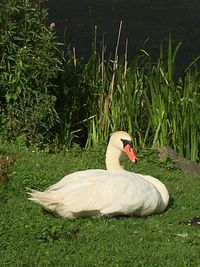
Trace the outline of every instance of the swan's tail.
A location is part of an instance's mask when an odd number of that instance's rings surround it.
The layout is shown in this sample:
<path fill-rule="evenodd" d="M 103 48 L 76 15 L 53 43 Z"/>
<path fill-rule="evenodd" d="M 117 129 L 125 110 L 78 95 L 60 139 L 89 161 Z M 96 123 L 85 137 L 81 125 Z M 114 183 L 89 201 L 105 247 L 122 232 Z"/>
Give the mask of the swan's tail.
<path fill-rule="evenodd" d="M 29 198 L 28 199 L 40 205 L 44 208 L 50 211 L 54 211 L 57 205 L 59 204 L 54 195 L 50 192 L 43 192 L 28 188 L 25 189 L 27 189 L 27 193 L 29 196 Z"/>

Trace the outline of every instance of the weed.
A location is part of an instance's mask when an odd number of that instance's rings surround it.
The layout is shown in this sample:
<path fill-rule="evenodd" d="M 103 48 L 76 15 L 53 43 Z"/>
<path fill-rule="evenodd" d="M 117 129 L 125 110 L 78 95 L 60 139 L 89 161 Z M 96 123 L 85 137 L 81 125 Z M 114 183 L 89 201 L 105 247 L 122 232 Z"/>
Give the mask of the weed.
<path fill-rule="evenodd" d="M 6 179 L 11 172 L 11 171 L 16 160 L 17 159 L 16 156 L 11 157 L 7 156 L 4 156 L 0 157 L 0 181 L 2 181 Z"/>

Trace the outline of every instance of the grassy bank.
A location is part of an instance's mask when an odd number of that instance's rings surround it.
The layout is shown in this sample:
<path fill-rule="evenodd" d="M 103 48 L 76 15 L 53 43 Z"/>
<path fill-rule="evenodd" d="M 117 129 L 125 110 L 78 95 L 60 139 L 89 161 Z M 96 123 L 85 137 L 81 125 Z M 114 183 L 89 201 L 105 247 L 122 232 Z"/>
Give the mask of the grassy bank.
<path fill-rule="evenodd" d="M 43 211 L 40 207 L 28 201 L 24 187 L 30 187 L 42 190 L 61 179 L 65 175 L 72 172 L 89 168 L 104 168 L 104 153 L 105 147 L 99 147 L 82 151 L 78 147 L 64 153 L 50 154 L 33 149 L 15 148 L 6 146 L 1 148 L 1 153 L 13 152 L 18 156 L 14 168 L 8 179 L 0 183 L 0 258 L 1 266 L 85 266 L 133 266 L 137 267 L 188 266 L 200 266 L 199 250 L 200 246 L 200 232 L 198 227 L 194 227 L 181 223 L 199 215 L 199 199 L 200 184 L 199 177 L 190 177 L 186 176 L 178 170 L 173 169 L 170 164 L 160 164 L 155 154 L 150 150 L 139 151 L 139 161 L 137 165 L 127 161 L 123 161 L 127 170 L 155 176 L 165 183 L 174 201 L 165 213 L 144 218 L 124 218 L 108 220 L 98 219 L 80 219 L 73 221 L 66 221 Z"/>

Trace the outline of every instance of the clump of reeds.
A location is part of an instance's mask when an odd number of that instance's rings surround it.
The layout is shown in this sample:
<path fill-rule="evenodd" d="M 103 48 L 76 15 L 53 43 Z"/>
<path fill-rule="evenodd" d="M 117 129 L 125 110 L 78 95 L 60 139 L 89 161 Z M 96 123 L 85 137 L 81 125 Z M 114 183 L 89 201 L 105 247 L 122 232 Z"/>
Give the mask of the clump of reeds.
<path fill-rule="evenodd" d="M 83 121 L 87 128 L 86 146 L 90 146 L 100 143 L 105 142 L 111 132 L 118 130 L 125 130 L 129 131 L 133 138 L 135 146 L 170 146 L 183 156 L 192 160 L 200 160 L 200 84 L 200 75 L 195 63 L 198 59 L 192 62 L 188 68 L 177 78 L 175 79 L 176 57 L 181 45 L 180 43 L 173 48 L 171 37 L 169 39 L 168 46 L 165 50 L 161 44 L 160 48 L 160 52 L 156 61 L 153 61 L 149 53 L 142 48 L 128 61 L 127 49 L 128 45 L 127 39 L 124 57 L 119 57 L 118 52 L 122 25 L 121 21 L 118 34 L 114 59 L 110 57 L 106 57 L 106 46 L 103 38 L 100 52 L 98 52 L 96 43 L 97 27 L 95 27 L 93 50 L 90 60 L 86 63 L 79 74 L 79 97 L 84 89 L 84 94 L 88 96 L 84 98 L 85 103 L 84 107 L 87 107 L 87 116 Z"/>

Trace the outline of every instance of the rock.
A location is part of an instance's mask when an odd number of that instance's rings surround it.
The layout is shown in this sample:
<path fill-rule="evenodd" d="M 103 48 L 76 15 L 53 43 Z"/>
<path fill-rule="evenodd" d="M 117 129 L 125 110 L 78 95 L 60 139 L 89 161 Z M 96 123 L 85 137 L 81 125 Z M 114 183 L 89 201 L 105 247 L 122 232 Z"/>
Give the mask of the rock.
<path fill-rule="evenodd" d="M 174 163 L 176 167 L 180 169 L 186 174 L 190 176 L 200 176 L 200 166 L 197 162 L 190 160 L 188 160 L 185 158 L 180 157 L 172 148 L 168 147 L 161 147 L 159 148 L 158 148 L 160 160 L 163 161 L 164 161 L 168 158 L 170 158 L 172 162 L 173 163 Z"/>
<path fill-rule="evenodd" d="M 188 221 L 181 222 L 184 224 L 186 224 L 192 226 L 200 227 L 200 217 L 194 217 L 194 218 Z"/>

